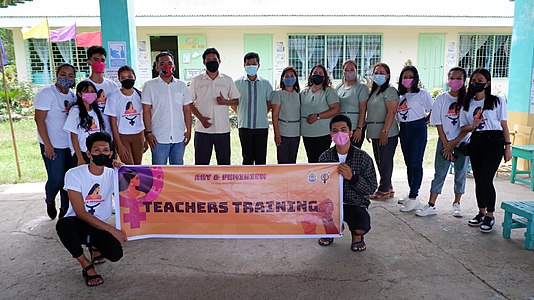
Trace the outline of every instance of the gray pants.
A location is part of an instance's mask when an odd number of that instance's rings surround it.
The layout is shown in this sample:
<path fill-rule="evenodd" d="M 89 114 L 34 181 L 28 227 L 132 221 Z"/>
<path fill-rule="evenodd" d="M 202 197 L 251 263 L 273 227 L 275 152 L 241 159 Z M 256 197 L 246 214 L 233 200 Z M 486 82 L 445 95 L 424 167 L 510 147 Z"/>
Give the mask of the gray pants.
<path fill-rule="evenodd" d="M 381 146 L 379 144 L 380 139 L 372 139 L 373 152 L 380 176 L 380 180 L 379 184 L 378 191 L 383 192 L 387 192 L 393 188 L 391 179 L 394 166 L 394 156 L 395 152 L 398 142 L 398 134 L 397 136 L 389 137 L 387 145 Z"/>

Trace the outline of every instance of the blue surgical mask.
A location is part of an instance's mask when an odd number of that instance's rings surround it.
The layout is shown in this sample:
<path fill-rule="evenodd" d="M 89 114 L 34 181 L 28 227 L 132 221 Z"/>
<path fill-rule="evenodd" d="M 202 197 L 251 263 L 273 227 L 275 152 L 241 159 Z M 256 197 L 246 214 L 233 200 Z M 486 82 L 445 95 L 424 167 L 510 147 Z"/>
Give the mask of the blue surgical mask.
<path fill-rule="evenodd" d="M 286 87 L 293 87 L 296 82 L 296 77 L 285 77 L 283 81 Z"/>
<path fill-rule="evenodd" d="M 375 74 L 373 77 L 373 81 L 378 85 L 380 86 L 384 84 L 386 81 L 386 75 L 379 74 Z"/>
<path fill-rule="evenodd" d="M 247 75 L 251 76 L 255 76 L 256 75 L 258 70 L 258 66 L 256 65 L 247 65 L 249 66 L 245 66 L 245 70 L 247 74 Z"/>

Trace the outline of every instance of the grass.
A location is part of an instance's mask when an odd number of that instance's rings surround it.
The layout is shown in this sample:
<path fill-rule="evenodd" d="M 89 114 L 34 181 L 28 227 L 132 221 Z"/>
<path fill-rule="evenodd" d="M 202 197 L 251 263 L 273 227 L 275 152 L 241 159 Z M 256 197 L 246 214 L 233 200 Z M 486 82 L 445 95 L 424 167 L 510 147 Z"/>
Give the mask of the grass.
<path fill-rule="evenodd" d="M 8 121 L 4 121 L 0 122 L 0 184 L 13 183 L 36 182 L 41 182 L 46 180 L 46 171 L 42 159 L 36 135 L 36 127 L 35 122 L 31 119 L 25 119 L 14 122 L 15 133 L 21 167 L 22 176 L 19 180 L 17 173 L 9 123 Z M 424 162 L 424 168 L 432 168 L 437 139 L 437 133 L 434 127 L 430 127 L 428 131 L 428 141 L 425 153 Z M 231 134 L 231 163 L 238 166 L 242 161 L 240 144 L 237 129 L 233 128 Z M 276 152 L 272 130 L 269 130 L 267 164 L 276 164 Z M 194 152 L 193 141 L 186 148 L 184 156 L 184 160 L 186 164 L 190 165 L 194 164 Z M 396 169 L 405 169 L 404 159 L 399 144 L 396 151 L 394 164 Z M 306 163 L 307 161 L 305 150 L 301 140 L 301 145 L 298 152 L 297 163 Z M 149 150 L 144 155 L 143 164 L 150 164 L 151 160 L 151 155 Z M 370 143 L 364 142 L 363 149 L 372 156 L 372 148 Z M 211 164 L 216 164 L 215 154 L 212 155 Z"/>

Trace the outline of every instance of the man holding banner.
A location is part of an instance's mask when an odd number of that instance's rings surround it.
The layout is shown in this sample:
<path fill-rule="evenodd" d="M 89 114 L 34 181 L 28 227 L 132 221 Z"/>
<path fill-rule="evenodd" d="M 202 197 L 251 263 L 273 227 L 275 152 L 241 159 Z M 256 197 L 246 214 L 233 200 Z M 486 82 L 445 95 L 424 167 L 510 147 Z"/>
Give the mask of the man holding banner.
<path fill-rule="evenodd" d="M 330 120 L 330 134 L 335 146 L 322 153 L 319 159 L 319 163 L 332 162 L 340 162 L 338 173 L 343 176 L 343 219 L 348 225 L 352 237 L 351 250 L 357 252 L 364 251 L 366 247 L 363 236 L 371 229 L 370 220 L 370 216 L 367 210 L 370 203 L 369 196 L 377 189 L 377 182 L 376 175 L 372 159 L 366 152 L 351 145 L 350 138 L 352 135 L 352 126 L 350 118 L 344 115 L 338 115 Z M 333 238 L 322 238 L 318 240 L 320 246 L 331 246 L 334 240 Z"/>

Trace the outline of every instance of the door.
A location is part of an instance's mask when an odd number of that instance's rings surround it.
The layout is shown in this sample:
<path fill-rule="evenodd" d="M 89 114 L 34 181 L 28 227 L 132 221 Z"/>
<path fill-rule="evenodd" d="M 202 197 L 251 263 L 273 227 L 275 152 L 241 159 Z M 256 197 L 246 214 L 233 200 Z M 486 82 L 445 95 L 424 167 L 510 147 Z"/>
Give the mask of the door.
<path fill-rule="evenodd" d="M 445 53 L 445 34 L 429 34 L 421 33 L 419 37 L 418 58 L 418 63 L 417 67 L 419 71 L 420 79 L 425 88 L 429 91 L 435 88 L 443 88 L 445 85 L 444 71 Z"/>
<path fill-rule="evenodd" d="M 258 72 L 258 75 L 263 78 L 268 80 L 273 84 L 273 49 L 272 34 L 244 34 L 244 50 L 243 56 L 249 52 L 255 52 L 259 54 L 260 60 L 260 68 Z"/>

